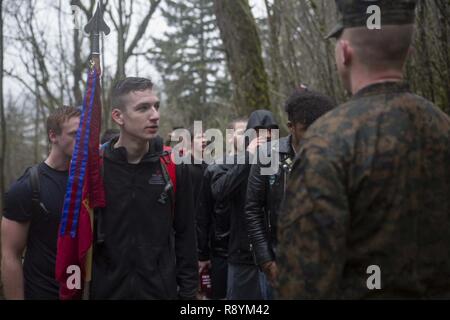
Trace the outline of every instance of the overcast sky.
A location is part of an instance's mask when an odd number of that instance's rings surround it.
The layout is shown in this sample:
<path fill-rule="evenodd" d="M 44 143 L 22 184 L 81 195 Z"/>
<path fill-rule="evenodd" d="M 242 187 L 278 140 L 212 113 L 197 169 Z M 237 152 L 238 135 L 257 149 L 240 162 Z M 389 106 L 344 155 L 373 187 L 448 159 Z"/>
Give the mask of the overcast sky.
<path fill-rule="evenodd" d="M 45 38 L 56 43 L 59 39 L 57 10 L 51 7 L 58 3 L 53 0 L 42 0 L 37 1 L 36 14 L 36 19 L 39 26 L 45 33 Z M 149 24 L 145 39 L 141 40 L 140 49 L 144 50 L 153 44 L 149 36 L 160 37 L 169 29 L 159 10 L 157 10 L 151 20 Z M 16 44 L 11 43 L 12 39 L 5 39 L 5 55 L 4 57 L 5 69 L 9 70 L 13 69 L 17 74 L 21 75 L 25 74 L 25 70 L 18 58 L 19 52 Z M 137 64 L 135 58 L 131 58 L 135 61 L 130 61 L 127 65 L 127 74 L 130 74 L 151 77 L 156 83 L 160 83 L 160 77 L 155 68 L 145 61 L 139 60 Z M 74 26 L 71 8 L 68 1 L 61 1 L 63 12 L 62 21 L 66 30 L 63 39 L 66 46 L 72 47 L 72 42 L 71 35 Z M 115 59 L 117 42 L 115 33 L 113 32 L 105 38 L 105 57 L 104 55 L 105 68 L 110 68 L 115 69 Z M 16 80 L 7 77 L 4 82 L 5 94 L 9 92 L 15 93 L 19 93 L 23 91 L 23 86 Z M 264 4 L 263 0 L 249 0 L 255 17 L 262 17 L 265 13 Z M 5 29 L 10 31 L 16 27 L 14 19 L 10 18 L 5 20 L 8 25 Z M 105 16 L 105 20 L 112 29 L 113 25 L 108 16 Z M 145 6 L 146 0 L 132 0 Z M 134 34 L 137 26 L 132 26 L 129 34 Z M 58 63 L 56 56 L 53 63 Z M 84 25 L 87 21 L 79 21 Z M 146 12 L 142 9 L 142 15 Z M 142 20 L 136 17 L 136 21 Z M 83 44 L 87 46 L 87 41 Z M 139 64 L 139 69 L 135 66 Z"/>

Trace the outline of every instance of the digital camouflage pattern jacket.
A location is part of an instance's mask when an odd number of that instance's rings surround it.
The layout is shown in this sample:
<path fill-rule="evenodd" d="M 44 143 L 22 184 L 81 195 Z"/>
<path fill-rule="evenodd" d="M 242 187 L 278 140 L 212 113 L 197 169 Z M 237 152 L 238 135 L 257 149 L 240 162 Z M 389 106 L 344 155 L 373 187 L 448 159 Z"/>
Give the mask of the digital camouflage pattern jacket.
<path fill-rule="evenodd" d="M 288 186 L 286 201 L 279 226 L 279 260 L 280 276 L 277 290 L 280 299 L 317 299 L 326 298 L 352 299 L 375 298 L 450 298 L 450 118 L 430 102 L 409 92 L 405 84 L 388 82 L 371 85 L 361 90 L 348 102 L 319 119 L 307 132 L 303 146 L 297 157 Z M 367 271 L 371 265 L 379 266 L 381 290 L 367 288 L 372 274 Z"/>

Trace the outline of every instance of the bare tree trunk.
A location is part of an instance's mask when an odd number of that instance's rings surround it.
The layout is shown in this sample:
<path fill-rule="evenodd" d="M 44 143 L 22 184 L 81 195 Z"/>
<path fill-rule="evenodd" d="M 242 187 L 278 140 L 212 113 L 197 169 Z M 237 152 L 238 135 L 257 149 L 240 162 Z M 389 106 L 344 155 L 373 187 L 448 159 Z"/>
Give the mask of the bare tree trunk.
<path fill-rule="evenodd" d="M 118 41 L 117 46 L 118 44 L 117 52 L 118 56 L 117 63 L 116 75 L 115 79 L 119 79 L 125 77 L 125 28 L 128 27 L 124 25 L 123 16 L 122 14 L 123 10 L 123 0 L 119 0 L 119 8 L 118 6 L 119 14 L 119 27 L 117 31 L 118 31 Z"/>
<path fill-rule="evenodd" d="M 283 96 L 281 86 L 282 81 L 279 75 L 283 73 L 284 65 L 281 56 L 279 40 L 279 30 L 280 26 L 279 21 L 279 9 L 276 2 L 271 6 L 268 0 L 264 1 L 266 7 L 268 23 L 269 27 L 269 38 L 270 50 L 269 48 L 271 71 L 271 83 L 273 92 L 272 97 L 272 103 L 273 107 L 281 105 Z"/>
<path fill-rule="evenodd" d="M 434 81 L 431 62 L 430 51 L 428 45 L 427 37 L 426 32 L 427 28 L 426 21 L 427 12 L 428 10 L 426 1 L 420 1 L 418 11 L 419 23 L 417 23 L 418 27 L 419 37 L 421 45 L 420 50 L 421 53 L 420 56 L 422 58 L 423 64 L 425 67 L 424 77 L 426 78 L 427 88 L 427 94 L 430 99 L 434 102 L 436 102 L 435 90 Z"/>
<path fill-rule="evenodd" d="M 441 51 L 443 55 L 443 60 L 445 68 L 443 83 L 447 83 L 446 89 L 446 101 L 444 101 L 443 105 L 445 109 L 444 110 L 450 113 L 450 52 L 449 54 L 450 48 L 450 5 L 449 0 L 437 0 L 436 3 L 440 16 L 439 22 L 440 26 L 440 37 Z"/>
<path fill-rule="evenodd" d="M 33 163 L 38 163 L 40 160 L 40 133 L 39 129 L 40 121 L 40 110 L 39 101 L 40 100 L 36 99 L 36 106 L 34 124 L 34 152 L 34 159 Z"/>
<path fill-rule="evenodd" d="M 201 8 L 200 19 L 202 27 L 199 37 L 200 58 L 201 60 L 199 66 L 202 70 L 199 70 L 201 76 L 200 91 L 200 101 L 203 106 L 207 103 L 207 84 L 208 78 L 207 80 L 206 63 L 207 58 L 206 55 L 205 40 L 204 21 L 205 17 L 204 16 L 204 0 L 201 3 Z"/>
<path fill-rule="evenodd" d="M 38 81 L 35 80 L 35 93 L 36 91 L 35 100 L 35 109 L 34 130 L 34 139 L 33 143 L 34 151 L 34 156 L 33 163 L 38 163 L 39 159 L 39 129 L 40 101 L 41 97 L 40 96 L 39 85 Z M 36 64 L 36 63 L 37 62 L 33 61 L 33 66 L 35 74 L 37 69 Z"/>
<path fill-rule="evenodd" d="M 3 45 L 3 2 L 4 1 L 0 0 L 0 21 L 1 19 L 0 28 L 0 67 L 1 71 L 0 80 L 0 110 L 1 132 L 1 143 L 0 166 L 0 215 L 3 209 L 3 197 L 5 190 L 5 167 L 6 147 L 6 143 L 7 139 L 6 134 L 6 126 L 4 105 L 3 94 L 3 54 L 4 50 Z"/>
<path fill-rule="evenodd" d="M 84 65 L 81 60 L 81 46 L 79 38 L 79 30 L 74 30 L 73 37 L 74 52 L 73 50 L 74 58 L 74 63 L 72 72 L 73 72 L 74 79 L 73 90 L 73 94 L 75 101 L 76 106 L 82 105 L 83 96 L 80 88 L 80 84 L 82 81 L 82 70 Z"/>
<path fill-rule="evenodd" d="M 216 0 L 214 3 L 217 20 L 226 53 L 228 66 L 234 86 L 236 111 L 239 115 L 248 115 L 255 110 L 265 108 L 270 108 L 268 77 L 264 67 L 261 51 L 261 45 L 255 22 L 249 5 L 248 0 Z"/>
<path fill-rule="evenodd" d="M 111 108 L 109 102 L 107 99 L 106 91 L 105 86 L 105 53 L 104 46 L 105 48 L 104 42 L 105 44 L 104 36 L 102 36 L 101 39 L 101 68 L 102 72 L 101 77 L 101 95 L 102 109 L 103 107 L 102 114 L 103 119 L 102 124 L 102 128 L 106 129 L 110 128 L 111 122 L 111 114 L 110 116 Z"/>

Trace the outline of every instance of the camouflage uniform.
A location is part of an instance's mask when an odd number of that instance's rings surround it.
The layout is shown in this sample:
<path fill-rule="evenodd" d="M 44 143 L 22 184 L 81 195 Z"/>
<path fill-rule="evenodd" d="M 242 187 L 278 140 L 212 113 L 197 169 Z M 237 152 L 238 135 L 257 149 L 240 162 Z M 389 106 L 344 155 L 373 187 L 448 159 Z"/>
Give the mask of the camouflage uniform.
<path fill-rule="evenodd" d="M 450 118 L 430 102 L 409 92 L 407 85 L 396 82 L 386 82 L 371 85 L 361 90 L 347 103 L 330 112 L 310 127 L 293 169 L 286 195 L 287 200 L 279 222 L 279 261 L 280 277 L 277 289 L 279 299 L 294 299 L 343 298 L 348 299 L 375 298 L 450 298 Z M 367 268 L 372 265 L 380 266 L 381 274 L 381 290 L 369 290 L 367 286 L 368 275 Z"/>
<path fill-rule="evenodd" d="M 354 96 L 352 100 L 318 120 L 307 133 L 304 145 L 293 170 L 286 197 L 289 201 L 280 222 L 279 246 L 280 284 L 278 289 L 282 298 L 355 298 L 378 297 L 437 297 L 450 294 L 450 118 L 423 98 L 413 95 L 402 84 L 382 83 L 367 87 Z M 381 290 L 368 290 L 366 268 L 371 265 L 378 265 L 381 270 Z"/>

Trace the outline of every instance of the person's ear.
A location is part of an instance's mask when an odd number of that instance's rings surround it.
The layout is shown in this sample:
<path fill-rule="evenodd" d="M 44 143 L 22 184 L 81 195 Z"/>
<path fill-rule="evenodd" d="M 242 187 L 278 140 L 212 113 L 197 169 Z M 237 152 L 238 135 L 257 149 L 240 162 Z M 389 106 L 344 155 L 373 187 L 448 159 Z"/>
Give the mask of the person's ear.
<path fill-rule="evenodd" d="M 341 64 L 345 66 L 349 66 L 350 65 L 353 58 L 353 49 L 350 44 L 348 40 L 339 40 L 339 50 L 338 54 L 339 54 L 338 58 L 340 59 Z"/>
<path fill-rule="evenodd" d="M 49 130 L 48 137 L 49 141 L 53 144 L 55 144 L 57 141 L 56 136 L 57 138 L 57 134 L 53 131 L 55 130 Z"/>
<path fill-rule="evenodd" d="M 111 112 L 111 114 L 113 121 L 119 125 L 119 126 L 123 126 L 124 122 L 123 117 L 123 113 L 120 109 L 116 108 L 114 108 Z"/>
<path fill-rule="evenodd" d="M 287 124 L 287 126 L 291 134 L 295 133 L 294 132 L 294 123 L 293 125 L 292 121 L 288 121 Z"/>

